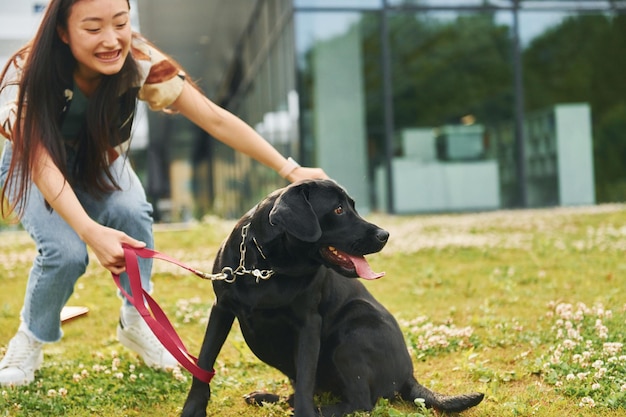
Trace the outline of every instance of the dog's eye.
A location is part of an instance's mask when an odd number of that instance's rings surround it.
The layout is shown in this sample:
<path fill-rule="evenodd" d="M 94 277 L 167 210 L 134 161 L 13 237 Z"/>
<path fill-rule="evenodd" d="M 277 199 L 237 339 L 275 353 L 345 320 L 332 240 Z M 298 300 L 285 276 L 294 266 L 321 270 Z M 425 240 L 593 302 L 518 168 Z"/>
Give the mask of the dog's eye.
<path fill-rule="evenodd" d="M 339 205 L 341 206 L 339 206 L 334 210 L 335 214 L 339 215 L 343 214 L 344 211 L 343 206 Z"/>

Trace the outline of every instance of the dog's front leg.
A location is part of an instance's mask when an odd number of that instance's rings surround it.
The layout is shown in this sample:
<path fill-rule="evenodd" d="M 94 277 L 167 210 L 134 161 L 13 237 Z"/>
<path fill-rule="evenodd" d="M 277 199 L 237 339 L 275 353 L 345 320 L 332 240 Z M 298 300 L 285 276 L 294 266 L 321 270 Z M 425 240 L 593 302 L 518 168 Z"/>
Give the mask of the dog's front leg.
<path fill-rule="evenodd" d="M 302 328 L 299 333 L 298 344 L 298 349 L 295 357 L 296 365 L 296 378 L 294 386 L 294 417 L 312 417 L 317 415 L 314 399 L 316 377 L 320 348 L 320 342 L 322 319 L 318 312 L 316 311 L 308 314 Z"/>
<path fill-rule="evenodd" d="M 198 359 L 198 366 L 206 370 L 213 369 L 217 357 L 229 333 L 234 321 L 235 316 L 229 311 L 223 308 L 217 302 L 212 308 L 205 335 Z M 181 416 L 184 417 L 205 417 L 207 404 L 210 398 L 210 385 L 194 377 Z"/>

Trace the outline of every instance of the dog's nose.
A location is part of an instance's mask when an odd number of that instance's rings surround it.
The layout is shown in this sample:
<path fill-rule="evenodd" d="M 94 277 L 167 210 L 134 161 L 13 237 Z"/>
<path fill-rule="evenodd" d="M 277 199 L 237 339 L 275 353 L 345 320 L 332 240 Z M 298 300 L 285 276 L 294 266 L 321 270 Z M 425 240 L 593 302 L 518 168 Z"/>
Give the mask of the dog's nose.
<path fill-rule="evenodd" d="M 389 232 L 385 231 L 387 230 L 380 229 L 379 230 L 376 235 L 376 238 L 381 242 L 387 242 L 387 241 L 389 237 Z"/>

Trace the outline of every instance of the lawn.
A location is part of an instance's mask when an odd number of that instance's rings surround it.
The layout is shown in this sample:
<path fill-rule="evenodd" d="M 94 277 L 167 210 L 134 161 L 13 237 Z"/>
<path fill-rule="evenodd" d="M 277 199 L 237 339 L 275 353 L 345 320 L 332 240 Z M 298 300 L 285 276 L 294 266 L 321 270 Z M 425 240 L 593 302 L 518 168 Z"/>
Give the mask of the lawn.
<path fill-rule="evenodd" d="M 421 383 L 436 391 L 452 394 L 478 390 L 486 394 L 485 401 L 462 416 L 626 416 L 626 298 L 624 294 L 626 271 L 626 205 L 605 205 L 594 207 L 494 212 L 474 214 L 403 216 L 372 215 L 368 218 L 392 232 L 389 244 L 380 254 L 368 256 L 373 269 L 387 271 L 383 279 L 365 284 L 399 320 L 415 362 L 415 373 Z M 150 370 L 114 339 L 120 302 L 109 274 L 94 261 L 77 286 L 69 304 L 88 306 L 89 314 L 65 325 L 62 342 L 45 346 L 45 363 L 35 383 L 21 388 L 0 388 L 0 416 L 178 416 L 191 380 L 187 372 L 162 373 Z M 238 329 L 233 330 L 219 358 L 208 413 L 213 416 L 287 416 L 290 412 L 285 404 L 268 408 L 246 407 L 241 396 L 261 388 L 288 395 L 288 381 L 279 373 L 259 362 L 248 350 Z M 158 260 L 154 267 L 155 297 L 168 314 L 192 353 L 198 352 L 214 295 L 210 283 Z M 5 346 L 16 330 L 29 266 L 36 251 L 27 235 L 18 231 L 0 232 L 0 346 Z M 201 270 L 210 271 L 215 251 L 234 223 L 209 217 L 199 224 L 180 226 L 156 226 L 156 248 Z M 382 401 L 371 413 L 356 413 L 355 417 L 434 416 L 412 404 Z"/>

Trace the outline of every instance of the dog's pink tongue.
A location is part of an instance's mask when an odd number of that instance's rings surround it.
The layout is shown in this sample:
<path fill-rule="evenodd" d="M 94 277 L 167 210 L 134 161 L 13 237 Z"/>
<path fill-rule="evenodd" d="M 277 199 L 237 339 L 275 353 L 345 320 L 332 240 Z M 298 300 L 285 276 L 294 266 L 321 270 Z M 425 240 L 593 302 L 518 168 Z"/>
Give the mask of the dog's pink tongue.
<path fill-rule="evenodd" d="M 385 275 L 385 272 L 377 273 L 372 270 L 366 260 L 363 256 L 358 256 L 348 255 L 354 266 L 359 277 L 368 280 L 372 280 L 380 278 Z"/>

